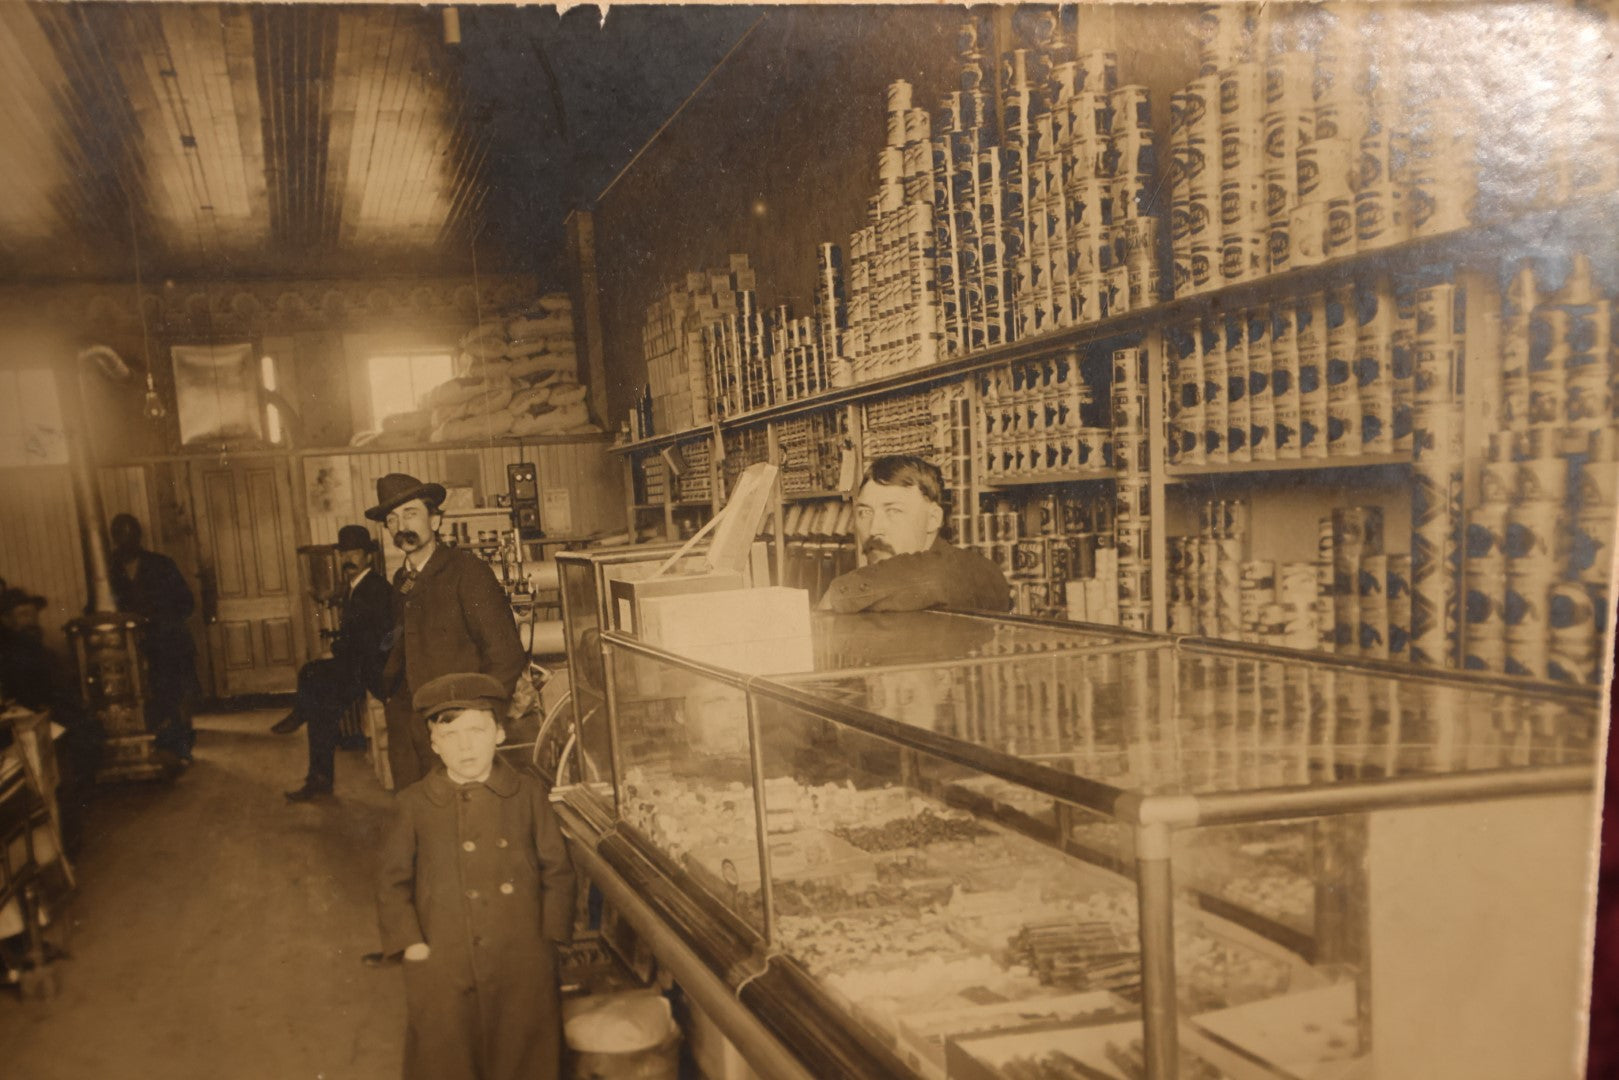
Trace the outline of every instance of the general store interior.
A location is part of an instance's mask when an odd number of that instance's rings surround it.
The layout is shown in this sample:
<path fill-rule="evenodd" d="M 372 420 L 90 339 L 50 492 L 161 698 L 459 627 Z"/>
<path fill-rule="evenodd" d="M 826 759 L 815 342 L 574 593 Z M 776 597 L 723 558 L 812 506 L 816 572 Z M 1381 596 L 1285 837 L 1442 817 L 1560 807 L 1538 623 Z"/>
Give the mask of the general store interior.
<path fill-rule="evenodd" d="M 562 977 L 570 1010 L 667 1001 L 672 1033 L 615 1054 L 570 1050 L 563 1075 L 749 1077 L 1290 1077 L 1296 1080 L 1611 1075 L 1605 912 L 1596 889 L 1619 474 L 1619 124 L 1613 3 L 551 7 L 67 2 L 0 5 L 0 570 L 91 709 L 100 707 L 73 621 L 98 608 L 93 552 L 115 515 L 132 515 L 196 597 L 195 755 L 181 767 L 136 735 L 86 788 L 67 854 L 39 726 L 9 711 L 0 804 L 9 850 L 0 900 L 46 924 L 17 938 L 0 1004 L 0 1071 L 17 1077 L 392 1076 L 400 1071 L 406 1009 L 397 971 L 361 962 L 377 948 L 372 858 L 394 802 L 383 705 L 372 696 L 344 716 L 335 798 L 288 805 L 305 741 L 269 732 L 337 626 L 335 542 L 345 524 L 372 530 L 385 577 L 403 564 L 386 528 L 364 517 L 389 473 L 445 486 L 443 539 L 492 565 L 533 662 L 538 704 L 501 753 L 549 787 L 584 885 Z M 873 459 L 908 452 L 940 467 L 948 541 L 995 564 L 1010 584 L 1005 613 L 811 614 L 835 578 L 862 566 L 854 503 Z M 727 575 L 654 625 L 629 582 Z"/>

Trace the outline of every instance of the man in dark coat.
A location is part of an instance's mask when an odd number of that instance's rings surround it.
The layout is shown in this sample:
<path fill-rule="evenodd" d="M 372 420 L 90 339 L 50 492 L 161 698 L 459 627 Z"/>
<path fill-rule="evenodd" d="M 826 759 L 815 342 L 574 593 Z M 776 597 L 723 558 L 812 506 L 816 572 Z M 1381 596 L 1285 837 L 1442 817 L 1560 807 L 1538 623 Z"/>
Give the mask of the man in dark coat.
<path fill-rule="evenodd" d="M 492 569 L 475 555 L 438 543 L 444 487 L 404 474 L 387 474 L 377 482 L 378 504 L 365 512 L 368 519 L 384 523 L 394 543 L 405 555 L 405 562 L 394 578 L 397 635 L 382 677 L 390 695 L 387 702 L 388 752 L 396 792 L 428 773 L 435 759 L 424 728 L 411 707 L 412 696 L 438 675 L 473 671 L 494 677 L 504 688 L 509 699 L 528 663 L 507 596 Z"/>
<path fill-rule="evenodd" d="M 95 715 L 83 705 L 73 662 L 45 645 L 38 615 L 46 605 L 45 599 L 21 589 L 0 587 L 0 701 L 15 702 L 35 712 L 48 712 L 65 730 L 57 744 L 57 759 L 60 773 L 57 796 L 64 843 L 70 856 L 76 853 L 82 838 L 83 812 L 89 800 L 104 741 L 104 733 Z"/>
<path fill-rule="evenodd" d="M 339 741 L 341 715 L 368 692 L 384 699 L 383 667 L 393 643 L 394 591 L 380 575 L 372 572 L 372 560 L 377 546 L 368 528 L 347 524 L 340 529 L 336 547 L 346 584 L 338 632 L 331 645 L 332 657 L 309 661 L 299 670 L 297 694 L 292 712 L 271 729 L 278 733 L 289 733 L 305 722 L 308 726 L 309 766 L 302 788 L 285 793 L 288 800 L 301 803 L 333 792 L 335 752 Z"/>
<path fill-rule="evenodd" d="M 867 565 L 835 578 L 818 607 L 840 613 L 911 611 L 940 607 L 1005 612 L 1011 607 L 1010 589 L 1000 569 L 978 553 L 954 547 L 941 536 L 944 515 L 942 475 L 936 466 L 912 455 L 888 455 L 872 460 L 854 504 L 856 535 Z"/>
<path fill-rule="evenodd" d="M 176 564 L 168 557 L 142 548 L 142 526 L 133 516 L 122 512 L 110 522 L 111 548 L 110 579 L 119 610 L 145 618 L 141 644 L 149 665 L 148 726 L 156 735 L 156 745 L 189 762 L 195 737 L 190 722 L 189 701 L 202 693 L 196 666 L 196 647 L 186 622 L 194 609 L 193 594 Z"/>
<path fill-rule="evenodd" d="M 571 936 L 576 881 L 561 832 L 541 782 L 496 759 L 507 692 L 498 679 L 475 673 L 452 673 L 428 681 L 412 699 L 442 764 L 401 793 L 382 851 L 378 899 L 383 955 L 402 957 L 407 1001 L 407 1030 L 403 1074 L 406 1080 L 546 1080 L 559 1076 L 562 1037 L 555 948 Z"/>

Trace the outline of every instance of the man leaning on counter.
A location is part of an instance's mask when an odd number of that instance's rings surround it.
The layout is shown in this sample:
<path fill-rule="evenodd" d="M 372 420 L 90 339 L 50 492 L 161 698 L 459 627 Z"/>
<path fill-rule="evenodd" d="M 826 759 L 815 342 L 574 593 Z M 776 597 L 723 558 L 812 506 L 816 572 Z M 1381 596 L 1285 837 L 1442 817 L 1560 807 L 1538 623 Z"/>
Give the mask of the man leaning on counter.
<path fill-rule="evenodd" d="M 855 535 L 866 565 L 835 578 L 820 603 L 820 609 L 840 613 L 910 611 L 938 607 L 1005 612 L 1011 607 L 1010 587 L 998 566 L 976 552 L 951 545 L 941 534 L 944 524 L 942 473 L 936 466 L 914 455 L 890 455 L 874 458 L 865 474 L 855 502 Z"/>

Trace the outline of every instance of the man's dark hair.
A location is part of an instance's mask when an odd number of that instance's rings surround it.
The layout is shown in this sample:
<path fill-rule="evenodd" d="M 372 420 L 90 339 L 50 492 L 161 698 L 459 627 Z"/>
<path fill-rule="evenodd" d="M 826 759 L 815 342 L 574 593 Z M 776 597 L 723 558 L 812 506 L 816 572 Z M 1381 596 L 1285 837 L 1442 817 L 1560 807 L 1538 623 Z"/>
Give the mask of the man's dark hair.
<path fill-rule="evenodd" d="M 133 515 L 126 513 L 120 513 L 111 519 L 109 526 L 109 534 L 116 539 L 122 533 L 128 536 L 134 544 L 139 545 L 142 539 L 143 532 L 141 524 Z"/>
<path fill-rule="evenodd" d="M 942 508 L 947 506 L 941 469 L 919 456 L 904 454 L 878 456 L 869 463 L 860 487 L 869 482 L 890 486 L 916 487 L 924 497 Z M 951 531 L 947 520 L 941 523 L 939 535 L 947 540 L 951 538 Z"/>

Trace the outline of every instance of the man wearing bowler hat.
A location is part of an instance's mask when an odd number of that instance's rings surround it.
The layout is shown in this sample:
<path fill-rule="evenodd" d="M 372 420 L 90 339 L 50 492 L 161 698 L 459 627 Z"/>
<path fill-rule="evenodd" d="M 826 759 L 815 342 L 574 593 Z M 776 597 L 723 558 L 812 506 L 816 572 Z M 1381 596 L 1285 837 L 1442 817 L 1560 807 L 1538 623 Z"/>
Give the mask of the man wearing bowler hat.
<path fill-rule="evenodd" d="M 426 775 L 436 761 L 424 724 L 417 722 L 411 703 L 412 696 L 430 681 L 448 673 L 478 672 L 499 680 L 509 700 L 528 662 L 507 597 L 492 569 L 473 554 L 437 542 L 445 489 L 437 483 L 424 483 L 408 474 L 392 473 L 377 480 L 377 505 L 365 511 L 365 517 L 382 523 L 405 559 L 393 582 L 396 593 L 395 615 L 399 630 L 384 671 L 384 683 L 390 692 L 387 705 L 388 749 L 396 792 Z"/>
<path fill-rule="evenodd" d="M 309 767 L 302 788 L 285 793 L 289 801 L 303 802 L 332 793 L 335 756 L 342 714 L 368 691 L 381 700 L 384 696 L 383 669 L 393 642 L 394 592 L 380 574 L 371 571 L 377 545 L 367 527 L 347 524 L 340 529 L 336 546 L 346 585 L 338 632 L 331 646 L 332 656 L 307 663 L 299 670 L 296 702 L 291 713 L 271 729 L 279 734 L 290 733 L 306 722 L 308 726 Z"/>

